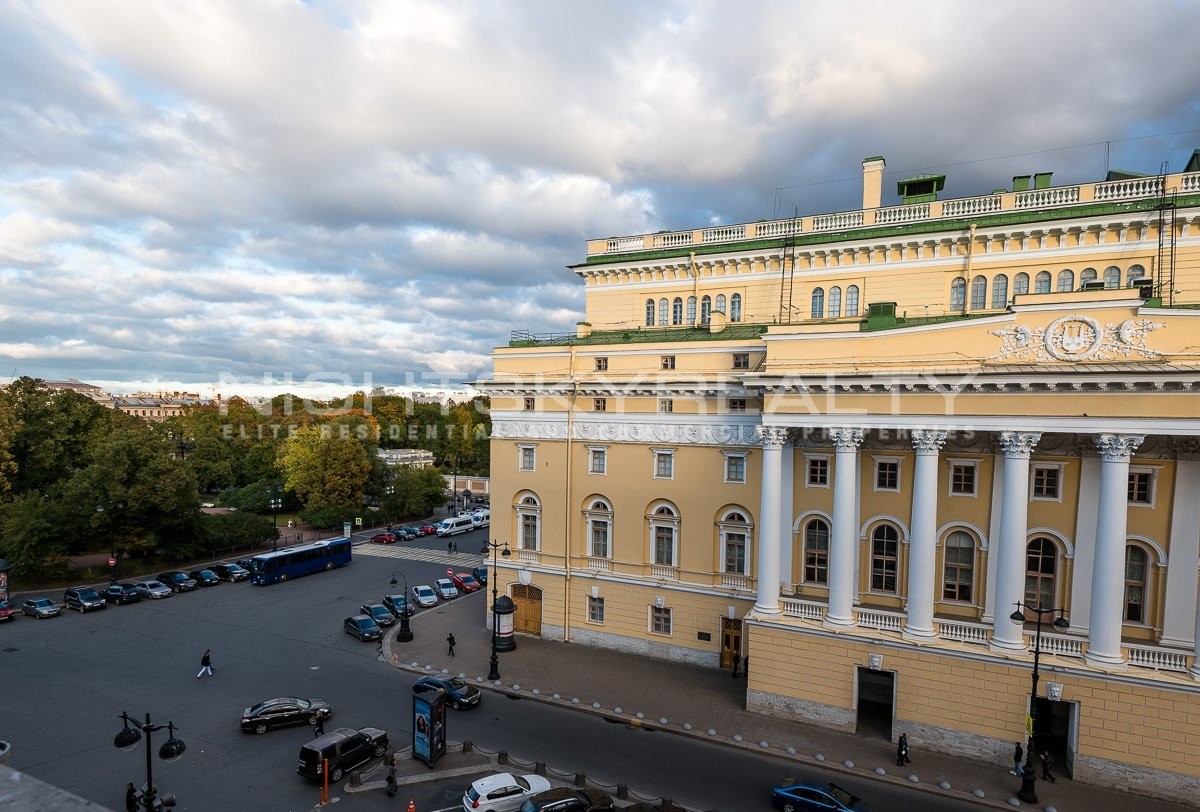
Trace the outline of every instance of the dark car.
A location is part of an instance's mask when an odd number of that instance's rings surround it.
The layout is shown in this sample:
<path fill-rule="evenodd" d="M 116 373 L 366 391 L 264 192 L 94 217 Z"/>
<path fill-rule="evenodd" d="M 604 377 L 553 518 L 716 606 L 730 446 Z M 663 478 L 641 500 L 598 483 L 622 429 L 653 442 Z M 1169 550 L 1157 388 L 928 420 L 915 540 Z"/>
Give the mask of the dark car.
<path fill-rule="evenodd" d="M 122 605 L 137 602 L 141 600 L 141 594 L 134 584 L 125 582 L 110 584 L 104 591 L 103 595 L 106 602 Z"/>
<path fill-rule="evenodd" d="M 93 610 L 105 609 L 107 605 L 105 601 L 93 588 L 85 586 L 70 587 L 64 592 L 63 603 L 69 609 L 73 608 L 82 613 Z"/>
<path fill-rule="evenodd" d="M 486 587 L 488 582 L 488 571 L 486 567 L 474 567 L 472 570 L 472 574 L 482 587 Z"/>
<path fill-rule="evenodd" d="M 396 529 L 394 531 L 401 540 L 411 540 L 417 538 L 421 535 L 420 531 L 412 527 L 405 526 Z"/>
<path fill-rule="evenodd" d="M 375 622 L 384 627 L 392 625 L 396 621 L 396 616 L 389 611 L 386 606 L 381 603 L 367 603 L 360 606 L 360 612 L 371 617 Z"/>
<path fill-rule="evenodd" d="M 220 580 L 216 573 L 208 569 L 203 569 L 188 573 L 189 577 L 197 582 L 200 587 L 209 587 L 219 584 Z"/>
<path fill-rule="evenodd" d="M 0 600 L 0 621 L 12 621 L 16 615 L 16 611 L 8 601 Z"/>
<path fill-rule="evenodd" d="M 158 574 L 157 579 L 173 591 L 177 593 L 184 591 L 190 591 L 197 589 L 197 582 L 189 576 L 186 572 L 180 571 L 166 571 Z"/>
<path fill-rule="evenodd" d="M 389 595 L 385 595 L 382 600 L 384 606 L 396 617 L 411 616 L 415 613 L 415 607 L 404 595 L 398 594 L 393 594 Z"/>
<path fill-rule="evenodd" d="M 788 777 L 772 790 L 772 799 L 774 806 L 787 812 L 866 812 L 870 812 L 870 807 L 866 802 L 836 784 L 804 783 L 793 777 Z"/>
<path fill-rule="evenodd" d="M 211 567 L 211 571 L 215 573 L 218 578 L 232 582 L 242 581 L 248 579 L 250 574 L 248 570 L 237 564 L 218 564 Z"/>
<path fill-rule="evenodd" d="M 367 727 L 359 730 L 341 728 L 323 735 L 305 744 L 300 751 L 297 772 L 304 777 L 316 780 L 322 780 L 323 765 L 327 763 L 329 771 L 328 780 L 332 782 L 340 781 L 346 771 L 351 770 L 374 758 L 382 756 L 387 752 L 388 734 L 380 729 Z"/>
<path fill-rule="evenodd" d="M 414 687 L 424 687 L 444 691 L 451 707 L 456 710 L 473 707 L 479 705 L 481 701 L 481 695 L 478 689 L 458 677 L 444 676 L 427 676 L 416 680 Z"/>
<path fill-rule="evenodd" d="M 520 808 L 520 812 L 588 812 L 592 810 L 614 808 L 613 800 L 608 794 L 598 789 L 566 787 L 559 787 L 542 792 L 525 801 Z"/>
<path fill-rule="evenodd" d="M 333 714 L 326 701 L 318 699 L 305 699 L 297 697 L 281 697 L 267 700 L 245 709 L 241 715 L 241 732 L 263 734 L 269 729 L 304 724 L 315 724 L 319 718 L 328 719 Z"/>
<path fill-rule="evenodd" d="M 60 608 L 54 601 L 48 598 L 31 598 L 24 601 L 22 605 L 22 613 L 40 619 L 46 617 L 53 617 L 60 614 Z"/>
<path fill-rule="evenodd" d="M 382 636 L 382 630 L 378 624 L 372 617 L 365 615 L 358 615 L 345 618 L 344 631 L 363 641 L 379 640 Z"/>
<path fill-rule="evenodd" d="M 371 541 L 375 543 L 388 544 L 396 542 L 398 538 L 393 533 L 387 532 L 385 533 L 379 533 L 372 536 Z"/>

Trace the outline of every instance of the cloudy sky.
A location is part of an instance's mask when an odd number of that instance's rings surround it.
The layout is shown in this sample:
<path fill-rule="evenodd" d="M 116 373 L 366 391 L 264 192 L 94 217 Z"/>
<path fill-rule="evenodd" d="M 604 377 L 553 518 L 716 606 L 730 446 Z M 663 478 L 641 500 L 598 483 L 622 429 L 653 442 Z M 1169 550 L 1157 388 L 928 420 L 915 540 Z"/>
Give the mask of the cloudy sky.
<path fill-rule="evenodd" d="M 861 205 L 861 158 L 886 156 L 885 204 L 895 202 L 895 180 L 921 170 L 948 174 L 945 198 L 980 194 L 1010 183 L 1012 175 L 1052 169 L 1055 183 L 1100 179 L 1108 167 L 1155 173 L 1165 160 L 1177 172 L 1200 141 L 1200 63 L 1195 54 L 1198 0 L 1046 2 L 466 2 L 385 0 L 0 0 L 0 377 L 80 378 L 120 392 L 168 389 L 270 392 L 452 386 L 490 374 L 489 350 L 507 341 L 510 331 L 570 332 L 583 313 L 582 284 L 564 266 L 582 261 L 589 238 L 851 209 Z"/>

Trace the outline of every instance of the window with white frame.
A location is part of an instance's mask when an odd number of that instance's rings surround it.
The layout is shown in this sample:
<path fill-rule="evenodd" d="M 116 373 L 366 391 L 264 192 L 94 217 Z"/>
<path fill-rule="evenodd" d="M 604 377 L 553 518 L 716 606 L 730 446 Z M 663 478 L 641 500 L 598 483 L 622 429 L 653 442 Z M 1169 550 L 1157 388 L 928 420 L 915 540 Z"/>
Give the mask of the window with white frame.
<path fill-rule="evenodd" d="M 715 310 L 724 314 L 727 314 L 726 303 L 726 296 L 723 294 L 717 294 L 715 301 Z"/>
<path fill-rule="evenodd" d="M 837 285 L 830 288 L 828 296 L 828 317 L 833 318 L 839 318 L 841 315 L 841 308 L 842 290 Z"/>
<path fill-rule="evenodd" d="M 973 538 L 967 533 L 962 531 L 953 531 L 946 539 L 944 546 L 943 577 L 943 601 L 968 602 L 972 601 L 975 560 L 975 547 Z"/>
<path fill-rule="evenodd" d="M 830 534 L 830 527 L 823 519 L 813 519 L 806 524 L 804 534 L 804 579 L 805 583 L 824 585 L 828 584 L 828 565 Z"/>
<path fill-rule="evenodd" d="M 595 371 L 608 371 L 608 357 L 597 357 L 594 359 L 595 367 Z"/>
<path fill-rule="evenodd" d="M 1006 307 L 1008 302 L 1008 277 L 1003 274 L 999 274 L 992 279 L 992 309 L 1001 309 Z"/>
<path fill-rule="evenodd" d="M 590 503 L 585 513 L 585 520 L 587 525 L 588 555 L 595 558 L 610 558 L 612 533 L 613 515 L 611 505 L 604 500 L 598 499 Z"/>
<path fill-rule="evenodd" d="M 725 573 L 744 575 L 748 574 L 748 553 L 750 526 L 744 514 L 737 511 L 730 511 L 724 515 L 718 525 L 722 544 L 722 557 Z"/>
<path fill-rule="evenodd" d="M 949 461 L 950 470 L 949 474 L 950 496 L 975 496 L 977 492 L 977 477 L 978 463 L 973 460 L 959 460 L 951 459 Z"/>
<path fill-rule="evenodd" d="M 875 468 L 874 489 L 878 491 L 900 491 L 900 459 L 894 458 L 876 457 L 874 461 Z"/>
<path fill-rule="evenodd" d="M 828 456 L 818 455 L 806 455 L 806 487 L 829 487 L 830 460 Z"/>
<path fill-rule="evenodd" d="M 1108 266 L 1104 272 L 1104 281 L 1106 289 L 1120 288 L 1121 278 L 1121 269 L 1116 266 Z"/>
<path fill-rule="evenodd" d="M 1034 293 L 1039 294 L 1050 293 L 1052 277 L 1050 272 L 1044 270 L 1036 273 L 1034 284 Z"/>
<path fill-rule="evenodd" d="M 655 320 L 655 300 L 651 299 L 647 299 L 645 306 L 645 317 L 644 322 L 645 326 L 654 326 Z"/>
<path fill-rule="evenodd" d="M 588 596 L 587 600 L 588 622 L 602 624 L 604 623 L 604 597 L 598 597 Z"/>
<path fill-rule="evenodd" d="M 871 550 L 871 591 L 893 593 L 897 591 L 898 556 L 899 548 L 899 534 L 895 527 L 886 524 L 877 526 L 872 533 Z"/>
<path fill-rule="evenodd" d="M 1149 556 L 1141 546 L 1127 545 L 1125 560 L 1125 581 L 1123 618 L 1125 622 L 1142 624 L 1147 622 L 1146 607 Z"/>
<path fill-rule="evenodd" d="M 690 325 L 694 325 L 696 321 L 697 307 L 697 300 L 695 296 L 689 296 L 686 302 L 686 324 Z"/>
<path fill-rule="evenodd" d="M 675 297 L 672 302 L 672 325 L 681 325 L 683 322 L 683 315 L 684 311 L 683 306 L 683 301 L 681 297 Z"/>
<path fill-rule="evenodd" d="M 676 359 L 674 355 L 665 355 L 660 357 L 660 368 L 663 370 L 674 370 L 676 367 Z"/>
<path fill-rule="evenodd" d="M 673 472 L 674 450 L 670 449 L 653 449 L 654 472 L 652 476 L 656 479 L 673 479 Z"/>
<path fill-rule="evenodd" d="M 1020 272 L 1014 276 L 1013 291 L 1014 295 L 1025 295 L 1029 293 L 1030 285 L 1030 278 L 1028 273 Z"/>
<path fill-rule="evenodd" d="M 846 289 L 845 308 L 845 316 L 850 317 L 857 316 L 859 311 L 859 287 L 856 285 L 851 285 Z"/>
<path fill-rule="evenodd" d="M 733 369 L 749 369 L 749 353 L 733 353 Z"/>
<path fill-rule="evenodd" d="M 811 301 L 810 318 L 824 318 L 824 292 L 823 288 L 818 287 L 813 290 L 811 297 Z"/>
<path fill-rule="evenodd" d="M 606 474 L 606 460 L 607 447 L 588 446 L 588 473 L 593 474 L 602 475 Z"/>
<path fill-rule="evenodd" d="M 669 301 L 665 298 L 659 299 L 658 312 L 658 322 L 659 326 L 665 326 L 668 324 L 669 312 Z"/>
<path fill-rule="evenodd" d="M 1144 266 L 1137 264 L 1132 264 L 1127 271 L 1127 285 L 1132 287 L 1134 280 L 1147 277 Z"/>
<path fill-rule="evenodd" d="M 740 322 L 742 319 L 742 296 L 738 293 L 733 293 L 730 298 L 730 322 Z"/>
<path fill-rule="evenodd" d="M 1155 488 L 1156 470 L 1150 467 L 1138 466 L 1130 466 L 1128 480 L 1128 501 L 1130 505 L 1143 506 L 1153 506 L 1155 501 Z"/>
<path fill-rule="evenodd" d="M 1074 290 L 1074 272 L 1070 269 L 1064 269 L 1059 272 L 1057 279 L 1057 292 L 1070 292 Z"/>
<path fill-rule="evenodd" d="M 536 403 L 535 398 L 529 397 L 523 398 L 523 409 L 526 411 L 531 411 L 535 410 Z"/>
<path fill-rule="evenodd" d="M 703 324 L 708 324 L 711 319 L 711 312 L 712 308 L 711 297 L 705 294 L 701 299 L 700 322 Z"/>
<path fill-rule="evenodd" d="M 728 410 L 731 412 L 745 412 L 747 409 L 747 400 L 743 398 L 732 398 L 728 400 Z"/>
<path fill-rule="evenodd" d="M 533 471 L 536 467 L 536 446 L 532 444 L 519 445 L 519 470 L 524 471 Z"/>
<path fill-rule="evenodd" d="M 673 413 L 673 399 L 664 398 L 658 400 L 658 413 Z"/>
<path fill-rule="evenodd" d="M 1027 543 L 1024 603 L 1026 607 L 1040 607 L 1044 608 L 1056 606 L 1058 549 L 1054 541 L 1046 537 L 1036 537 Z M 1026 620 L 1036 621 L 1037 614 L 1026 611 Z"/>
<path fill-rule="evenodd" d="M 656 507 L 648 518 L 651 547 L 652 564 L 672 567 L 676 565 L 676 544 L 679 528 L 679 517 L 673 508 L 664 504 Z"/>
<path fill-rule="evenodd" d="M 986 308 L 987 286 L 987 278 L 981 275 L 976 275 L 971 282 L 970 295 L 970 310 L 980 310 Z"/>
<path fill-rule="evenodd" d="M 950 298 L 950 309 L 953 311 L 962 311 L 966 309 L 966 280 L 962 277 L 956 277 L 951 281 Z"/>
<path fill-rule="evenodd" d="M 746 453 L 742 452 L 723 452 L 724 458 L 724 482 L 729 483 L 745 484 L 746 480 Z"/>
<path fill-rule="evenodd" d="M 667 607 L 652 606 L 650 609 L 650 631 L 657 634 L 670 635 L 671 633 L 672 622 L 671 609 Z"/>
<path fill-rule="evenodd" d="M 1031 475 L 1030 498 L 1037 500 L 1049 500 L 1058 501 L 1061 497 L 1062 466 L 1058 464 L 1037 463 L 1032 465 Z"/>
<path fill-rule="evenodd" d="M 595 398 L 593 402 L 593 410 L 597 412 L 602 412 L 606 411 L 607 407 L 607 398 Z"/>
<path fill-rule="evenodd" d="M 520 549 L 536 551 L 540 548 L 540 518 L 541 508 L 538 500 L 533 494 L 527 494 L 519 499 L 515 507 L 517 522 L 520 532 Z"/>

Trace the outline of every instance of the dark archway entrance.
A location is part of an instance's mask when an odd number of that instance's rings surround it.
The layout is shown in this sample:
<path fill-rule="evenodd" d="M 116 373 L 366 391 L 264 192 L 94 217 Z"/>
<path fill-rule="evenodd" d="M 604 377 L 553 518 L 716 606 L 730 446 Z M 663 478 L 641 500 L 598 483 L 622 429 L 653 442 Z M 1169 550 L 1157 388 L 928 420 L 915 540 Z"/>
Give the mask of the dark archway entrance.
<path fill-rule="evenodd" d="M 859 735 L 876 736 L 891 740 L 892 726 L 894 716 L 895 672 L 878 671 L 858 666 L 857 673 L 857 717 L 855 733 Z"/>

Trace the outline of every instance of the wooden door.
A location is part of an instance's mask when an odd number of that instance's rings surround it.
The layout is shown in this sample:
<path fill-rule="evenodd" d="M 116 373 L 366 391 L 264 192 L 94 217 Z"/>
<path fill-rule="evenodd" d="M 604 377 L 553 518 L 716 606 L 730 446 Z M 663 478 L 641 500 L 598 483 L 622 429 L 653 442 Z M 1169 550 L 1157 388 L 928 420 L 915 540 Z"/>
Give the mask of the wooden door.
<path fill-rule="evenodd" d="M 516 607 L 514 615 L 514 631 L 518 633 L 540 636 L 541 628 L 542 590 L 536 586 L 516 584 L 511 587 L 512 597 Z"/>
<path fill-rule="evenodd" d="M 722 618 L 720 664 L 721 668 L 732 668 L 732 656 L 736 653 L 741 656 L 742 621 L 738 619 Z"/>

